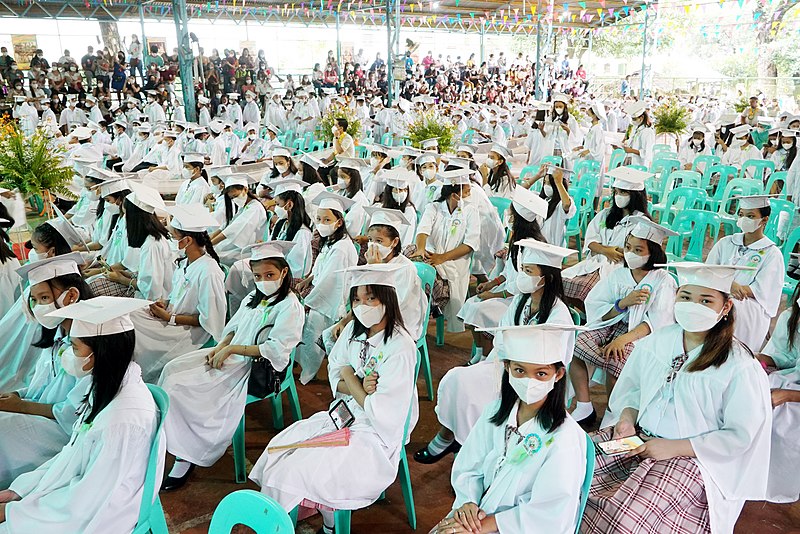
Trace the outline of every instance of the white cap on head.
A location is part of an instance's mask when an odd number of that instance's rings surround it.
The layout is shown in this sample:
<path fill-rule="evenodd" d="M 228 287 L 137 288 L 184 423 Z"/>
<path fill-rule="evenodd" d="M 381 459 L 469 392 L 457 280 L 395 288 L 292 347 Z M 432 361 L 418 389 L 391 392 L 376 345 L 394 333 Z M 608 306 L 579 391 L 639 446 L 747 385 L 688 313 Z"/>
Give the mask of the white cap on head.
<path fill-rule="evenodd" d="M 422 141 L 420 144 L 421 148 L 425 150 L 429 150 L 431 149 L 438 148 L 438 139 L 436 138 L 430 138 L 432 139 L 427 139 Z"/>
<path fill-rule="evenodd" d="M 70 330 L 70 338 L 84 338 L 111 335 L 134 330 L 134 326 L 128 314 L 153 303 L 146 300 L 133 298 L 104 296 L 99 296 L 91 299 L 83 300 L 68 306 L 63 307 L 46 315 L 50 317 L 57 317 L 73 320 Z"/>
<path fill-rule="evenodd" d="M 368 227 L 375 225 L 381 225 L 390 226 L 396 229 L 400 234 L 410 223 L 404 213 L 400 210 L 385 208 L 378 206 L 364 206 L 366 212 L 370 217 Z"/>
<path fill-rule="evenodd" d="M 92 134 L 91 129 L 87 127 L 81 126 L 74 129 L 71 133 L 72 136 L 79 140 L 86 140 L 91 138 Z"/>
<path fill-rule="evenodd" d="M 472 145 L 466 144 L 458 144 L 456 148 L 456 152 L 466 152 L 474 156 L 476 152 L 476 147 Z"/>
<path fill-rule="evenodd" d="M 564 259 L 573 254 L 577 253 L 577 251 L 554 245 L 545 242 L 530 238 L 526 238 L 513 243 L 521 247 L 521 252 L 519 261 L 520 265 L 529 264 L 549 266 L 557 268 L 561 268 Z"/>
<path fill-rule="evenodd" d="M 198 103 L 201 104 L 206 105 L 210 103 L 210 99 L 202 95 L 201 94 L 198 98 Z"/>
<path fill-rule="evenodd" d="M 592 101 L 592 103 L 590 108 L 597 118 L 601 121 L 606 121 L 607 117 L 605 109 L 605 105 L 599 100 Z"/>
<path fill-rule="evenodd" d="M 561 102 L 565 104 L 569 104 L 570 98 L 568 95 L 561 93 L 554 93 L 552 96 L 552 101 L 555 105 L 556 102 Z"/>
<path fill-rule="evenodd" d="M 120 177 L 118 178 L 108 180 L 97 186 L 99 191 L 100 197 L 105 197 L 118 192 L 131 189 L 128 180 L 125 178 Z"/>
<path fill-rule="evenodd" d="M 325 191 L 323 191 L 311 202 L 319 208 L 317 209 L 326 209 L 335 211 L 341 214 L 346 213 L 355 203 L 355 201 L 351 199 L 338 194 Z"/>
<path fill-rule="evenodd" d="M 694 285 L 713 289 L 728 294 L 730 293 L 731 286 L 738 271 L 752 271 L 756 269 L 755 267 L 750 267 L 731 265 L 713 265 L 696 262 L 677 262 L 663 265 L 663 266 L 676 269 L 679 281 L 679 286 Z"/>
<path fill-rule="evenodd" d="M 509 160 L 511 157 L 511 153 L 508 148 L 502 145 L 498 144 L 494 144 L 489 151 L 501 156 L 505 160 Z"/>
<path fill-rule="evenodd" d="M 630 191 L 643 191 L 645 187 L 644 183 L 646 179 L 653 176 L 653 173 L 643 171 L 630 167 L 625 166 L 616 168 L 606 172 L 606 176 L 610 176 L 614 178 L 613 187 L 618 189 L 622 189 Z"/>
<path fill-rule="evenodd" d="M 445 171 L 437 174 L 438 178 L 446 185 L 456 186 L 457 185 L 470 185 L 470 177 L 474 172 L 470 169 L 454 169 L 456 170 Z"/>
<path fill-rule="evenodd" d="M 204 232 L 211 228 L 215 228 L 221 225 L 208 211 L 205 206 L 199 203 L 188 204 L 169 206 L 166 210 L 172 217 L 170 225 L 177 230 L 188 232 Z"/>
<path fill-rule="evenodd" d="M 382 177 L 386 184 L 387 185 L 394 188 L 401 189 L 409 188 L 410 184 L 419 181 L 415 173 L 402 167 L 397 167 L 383 172 Z"/>
<path fill-rule="evenodd" d="M 300 158 L 300 162 L 308 165 L 315 169 L 319 169 L 322 164 L 320 160 L 312 156 L 305 152 Z"/>
<path fill-rule="evenodd" d="M 251 131 L 251 130 L 256 132 L 257 134 L 260 130 L 260 127 L 258 123 L 254 122 L 250 121 L 252 122 L 248 122 L 245 126 L 245 131 L 247 132 Z"/>
<path fill-rule="evenodd" d="M 742 137 L 751 133 L 752 127 L 748 125 L 740 125 L 730 129 L 730 132 L 736 137 Z"/>
<path fill-rule="evenodd" d="M 547 323 L 542 324 L 515 326 L 506 326 L 475 330 L 491 332 L 498 336 L 499 354 L 500 359 L 540 365 L 548 365 L 560 362 L 566 364 L 564 347 L 570 342 L 570 337 L 574 332 L 587 330 L 585 327 Z"/>
<path fill-rule="evenodd" d="M 279 127 L 271 123 L 265 124 L 265 128 L 269 131 L 270 131 L 276 135 L 280 135 L 281 131 Z"/>
<path fill-rule="evenodd" d="M 646 103 L 642 102 L 631 102 L 622 108 L 633 118 L 638 117 L 644 113 L 648 107 Z"/>
<path fill-rule="evenodd" d="M 139 208 L 148 213 L 155 213 L 156 210 L 166 211 L 166 206 L 159 192 L 155 189 L 149 186 L 134 182 L 130 182 L 129 185 L 132 193 L 125 198 Z"/>
<path fill-rule="evenodd" d="M 281 258 L 285 259 L 290 250 L 294 247 L 296 243 L 291 241 L 280 241 L 276 240 L 261 243 L 257 243 L 244 248 L 243 252 L 250 251 L 250 256 L 249 261 L 258 261 L 273 258 Z"/>
<path fill-rule="evenodd" d="M 421 155 L 418 155 L 415 161 L 415 165 L 421 166 L 427 163 L 436 163 L 437 155 L 429 153 L 425 153 Z"/>
<path fill-rule="evenodd" d="M 247 188 L 251 184 L 256 182 L 250 175 L 242 173 L 233 173 L 226 176 L 224 182 L 225 188 L 233 186 L 241 186 Z M 223 175 L 217 175 L 221 177 Z"/>
<path fill-rule="evenodd" d="M 360 172 L 369 169 L 369 162 L 365 160 L 360 158 L 340 157 L 337 164 L 338 168 L 355 170 Z"/>
<path fill-rule="evenodd" d="M 512 195 L 512 204 L 516 212 L 528 222 L 533 222 L 535 219 L 540 225 L 547 219 L 548 202 L 533 192 L 521 186 L 516 186 Z"/>
<path fill-rule="evenodd" d="M 62 213 L 58 212 L 57 217 L 48 221 L 44 222 L 54 228 L 64 239 L 70 247 L 83 243 L 83 239 L 78 231 L 72 223 L 64 217 Z"/>
<path fill-rule="evenodd" d="M 386 263 L 380 263 L 378 264 L 367 264 L 348 268 L 343 270 L 346 274 L 347 278 L 347 283 L 346 287 L 349 289 L 353 287 L 372 285 L 379 285 L 391 287 L 396 289 L 401 280 L 399 276 L 402 266 L 398 264 Z"/>
<path fill-rule="evenodd" d="M 279 179 L 273 180 L 267 185 L 272 191 L 272 196 L 274 197 L 288 191 L 294 191 L 301 194 L 303 190 L 308 184 L 302 180 L 293 178 L 288 178 L 284 179 Z"/>
<path fill-rule="evenodd" d="M 205 158 L 204 154 L 198 153 L 183 153 L 183 163 L 197 163 L 204 164 Z"/>
<path fill-rule="evenodd" d="M 651 241 L 660 245 L 662 245 L 665 238 L 678 235 L 678 233 L 666 227 L 654 222 L 645 216 L 629 216 L 629 221 L 635 224 L 630 233 L 634 237 Z"/>
<path fill-rule="evenodd" d="M 272 148 L 272 156 L 274 157 L 278 156 L 287 158 L 291 158 L 291 150 L 285 147 L 281 146 L 276 146 Z"/>
<path fill-rule="evenodd" d="M 770 206 L 769 201 L 772 198 L 778 198 L 778 195 L 754 195 L 742 196 L 736 195 L 731 198 L 739 200 L 739 209 L 762 209 Z"/>
<path fill-rule="evenodd" d="M 71 274 L 80 274 L 79 266 L 84 263 L 81 253 L 74 252 L 67 254 L 48 258 L 33 262 L 30 262 L 16 269 L 17 274 L 26 282 L 31 286 L 37 284 L 47 281 L 60 276 Z"/>

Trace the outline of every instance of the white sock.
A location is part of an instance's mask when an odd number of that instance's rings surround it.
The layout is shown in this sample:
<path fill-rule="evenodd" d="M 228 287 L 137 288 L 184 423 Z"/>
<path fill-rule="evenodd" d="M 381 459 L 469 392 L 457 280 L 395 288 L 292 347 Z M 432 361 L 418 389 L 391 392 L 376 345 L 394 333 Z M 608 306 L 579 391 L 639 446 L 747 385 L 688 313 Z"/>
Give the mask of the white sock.
<path fill-rule="evenodd" d="M 483 351 L 482 347 L 476 347 L 475 352 L 472 358 L 469 363 L 473 365 L 483 360 Z"/>
<path fill-rule="evenodd" d="M 594 410 L 593 405 L 590 401 L 588 402 L 583 402 L 577 401 L 575 410 L 571 414 L 573 418 L 577 421 L 579 421 L 591 415 L 592 411 Z"/>
<path fill-rule="evenodd" d="M 168 476 L 175 478 L 180 478 L 184 476 L 188 471 L 192 465 L 190 462 L 180 459 L 176 459 L 176 460 Z"/>
<path fill-rule="evenodd" d="M 454 442 L 454 438 L 447 440 L 443 438 L 440 431 L 434 438 L 427 446 L 428 451 L 431 455 L 435 456 L 442 453 L 446 449 Z"/>
<path fill-rule="evenodd" d="M 323 516 L 323 530 L 324 534 L 333 534 L 334 530 L 335 521 L 334 516 L 334 512 L 332 511 L 323 510 L 319 509 L 319 513 Z"/>

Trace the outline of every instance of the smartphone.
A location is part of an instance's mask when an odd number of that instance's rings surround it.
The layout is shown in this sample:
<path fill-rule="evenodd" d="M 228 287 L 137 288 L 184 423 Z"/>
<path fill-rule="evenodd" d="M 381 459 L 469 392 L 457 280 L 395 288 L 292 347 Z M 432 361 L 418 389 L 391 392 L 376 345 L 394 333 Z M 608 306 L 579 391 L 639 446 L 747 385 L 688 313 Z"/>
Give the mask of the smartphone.
<path fill-rule="evenodd" d="M 597 444 L 605 455 L 612 456 L 626 453 L 634 450 L 645 443 L 639 437 L 634 435 L 629 437 L 603 442 Z"/>
<path fill-rule="evenodd" d="M 545 121 L 546 117 L 546 110 L 537 110 L 536 114 L 535 119 L 537 122 L 541 122 Z"/>
<path fill-rule="evenodd" d="M 103 257 L 98 256 L 97 258 L 97 262 L 104 268 L 111 271 L 111 267 Z"/>
<path fill-rule="evenodd" d="M 328 412 L 331 419 L 337 429 L 342 429 L 351 426 L 355 420 L 354 416 L 344 400 L 340 399 L 334 405 Z"/>

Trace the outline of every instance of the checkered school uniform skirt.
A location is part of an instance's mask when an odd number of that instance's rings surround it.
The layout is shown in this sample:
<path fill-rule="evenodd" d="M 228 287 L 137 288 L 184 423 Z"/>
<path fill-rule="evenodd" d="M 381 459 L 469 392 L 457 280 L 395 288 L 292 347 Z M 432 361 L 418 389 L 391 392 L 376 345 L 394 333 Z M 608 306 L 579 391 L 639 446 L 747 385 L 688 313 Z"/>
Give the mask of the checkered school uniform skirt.
<path fill-rule="evenodd" d="M 88 284 L 94 295 L 95 296 L 132 297 L 135 293 L 135 289 L 131 287 L 109 280 L 103 276 L 99 276 Z"/>
<path fill-rule="evenodd" d="M 613 359 L 606 360 L 603 354 L 603 348 L 614 339 L 628 332 L 628 323 L 624 320 L 609 326 L 595 330 L 580 332 L 576 339 L 574 355 L 585 362 L 600 368 L 618 378 L 626 361 L 634 347 L 633 343 L 627 343 L 624 349 L 625 361 Z"/>
<path fill-rule="evenodd" d="M 432 290 L 431 301 L 432 310 L 437 309 L 442 312 L 449 301 L 450 297 L 450 289 L 449 282 L 441 277 L 437 271 L 436 276 Z M 412 244 L 405 247 L 402 252 L 407 257 L 412 258 L 416 252 L 417 246 Z"/>
<path fill-rule="evenodd" d="M 563 284 L 565 296 L 570 299 L 574 299 L 583 302 L 592 288 L 600 281 L 600 273 L 598 269 L 597 271 L 585 275 L 581 275 L 573 278 L 563 278 Z"/>
<path fill-rule="evenodd" d="M 693 458 L 679 457 L 661 461 L 636 457 L 625 459 L 624 455 L 608 456 L 597 450 L 595 469 L 586 507 L 580 529 L 580 533 L 627 534 L 646 534 L 659 533 L 682 534 L 699 534 L 711 532 L 708 505 L 703 480 L 699 469 Z M 614 429 L 610 427 L 591 434 L 595 443 L 611 440 Z"/>

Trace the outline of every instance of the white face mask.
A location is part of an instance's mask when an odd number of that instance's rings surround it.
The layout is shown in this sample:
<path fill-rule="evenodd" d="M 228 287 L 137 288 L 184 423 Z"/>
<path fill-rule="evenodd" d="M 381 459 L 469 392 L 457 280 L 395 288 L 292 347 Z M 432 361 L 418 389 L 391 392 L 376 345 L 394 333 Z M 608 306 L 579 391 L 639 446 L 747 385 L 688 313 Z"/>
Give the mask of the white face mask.
<path fill-rule="evenodd" d="M 363 304 L 353 307 L 353 312 L 358 320 L 364 327 L 369 328 L 377 324 L 382 320 L 385 313 L 385 308 L 383 304 L 376 306 L 370 306 Z"/>
<path fill-rule="evenodd" d="M 44 327 L 52 330 L 62 323 L 64 319 L 59 317 L 49 317 L 46 315 L 60 308 L 64 307 L 67 294 L 65 290 L 56 300 L 55 302 L 45 305 L 38 304 L 33 306 L 32 312 L 37 321 Z"/>
<path fill-rule="evenodd" d="M 341 178 L 337 178 L 336 186 L 340 189 L 346 189 L 348 185 L 346 181 L 343 178 L 339 177 Z"/>
<path fill-rule="evenodd" d="M 702 140 L 698 139 L 692 139 L 692 142 L 693 146 L 698 147 L 700 147 L 702 143 Z"/>
<path fill-rule="evenodd" d="M 233 203 L 239 207 L 243 207 L 246 204 L 248 197 L 246 193 L 232 199 Z"/>
<path fill-rule="evenodd" d="M 282 283 L 282 279 L 277 281 L 256 281 L 255 284 L 258 290 L 264 295 L 268 297 L 276 293 L 280 288 Z"/>
<path fill-rule="evenodd" d="M 252 135 L 248 135 L 248 139 L 251 141 L 253 141 L 257 139 L 257 136 L 254 134 L 250 134 Z"/>
<path fill-rule="evenodd" d="M 286 209 L 282 206 L 276 205 L 274 208 L 274 212 L 275 214 L 278 218 L 280 220 L 286 219 L 288 217 L 288 213 Z"/>
<path fill-rule="evenodd" d="M 408 196 L 408 192 L 406 191 L 403 191 L 399 192 L 392 192 L 392 196 L 395 201 L 399 204 L 402 204 L 406 200 Z"/>
<path fill-rule="evenodd" d="M 782 147 L 786 150 L 788 151 L 789 150 L 793 147 L 793 143 L 789 142 L 790 143 L 782 143 Z"/>
<path fill-rule="evenodd" d="M 624 257 L 627 264 L 630 269 L 636 269 L 641 267 L 649 261 L 650 255 L 641 256 L 629 251 L 624 252 Z"/>
<path fill-rule="evenodd" d="M 28 254 L 28 258 L 30 262 L 34 262 L 42 260 L 48 258 L 48 255 L 45 253 L 40 253 L 35 250 L 35 249 L 31 249 Z"/>
<path fill-rule="evenodd" d="M 677 302 L 674 306 L 674 315 L 677 323 L 687 332 L 704 332 L 709 330 L 715 326 L 719 321 L 721 317 L 717 312 L 710 308 L 701 304 L 692 302 Z"/>
<path fill-rule="evenodd" d="M 336 127 L 332 127 L 331 130 L 331 132 L 335 137 L 338 133 L 338 128 Z"/>
<path fill-rule="evenodd" d="M 553 196 L 554 192 L 553 186 L 549 185 L 550 184 L 546 184 L 543 186 L 543 190 L 547 198 L 551 198 Z"/>
<path fill-rule="evenodd" d="M 486 166 L 491 169 L 495 168 L 498 164 L 499 162 L 496 160 L 490 158 L 486 160 Z"/>
<path fill-rule="evenodd" d="M 371 242 L 373 243 L 369 243 L 369 247 L 377 251 L 378 255 L 382 260 L 389 256 L 392 253 L 393 249 L 389 247 L 376 242 Z"/>
<path fill-rule="evenodd" d="M 104 212 L 109 214 L 110 215 L 118 215 L 120 212 L 120 206 L 112 202 L 105 202 Z"/>
<path fill-rule="evenodd" d="M 743 232 L 748 233 L 752 233 L 758 230 L 761 224 L 761 219 L 756 220 L 750 219 L 746 217 L 739 217 L 737 221 L 737 225 Z"/>
<path fill-rule="evenodd" d="M 181 175 L 183 179 L 189 179 L 193 176 L 193 172 L 189 169 L 184 167 L 181 171 Z"/>
<path fill-rule="evenodd" d="M 335 224 L 316 224 L 316 228 L 319 234 L 323 237 L 327 237 L 331 235 L 335 232 L 337 228 Z"/>
<path fill-rule="evenodd" d="M 373 168 L 380 164 L 381 160 L 380 158 L 376 157 L 371 157 L 370 160 L 371 167 L 373 167 Z"/>
<path fill-rule="evenodd" d="M 436 173 L 436 169 L 423 169 L 422 172 L 422 176 L 427 180 L 431 180 L 435 177 Z"/>
<path fill-rule="evenodd" d="M 545 381 L 541 381 L 537 379 L 525 377 L 524 378 L 514 377 L 509 372 L 509 382 L 511 386 L 517 394 L 521 401 L 527 404 L 533 404 L 540 401 L 546 397 L 549 392 L 553 390 L 555 383 L 555 375 L 549 380 Z"/>
<path fill-rule="evenodd" d="M 215 193 L 217 196 L 222 195 L 224 189 L 222 185 L 214 185 L 212 187 L 215 192 Z"/>
<path fill-rule="evenodd" d="M 532 276 L 522 271 L 517 274 L 516 283 L 519 293 L 524 294 L 532 294 L 544 285 L 544 279 L 540 276 Z"/>
<path fill-rule="evenodd" d="M 282 174 L 288 171 L 289 167 L 288 165 L 284 164 L 276 164 L 276 168 L 278 171 L 278 172 Z"/>
<path fill-rule="evenodd" d="M 614 201 L 616 206 L 623 209 L 629 205 L 630 201 L 630 195 L 614 194 Z"/>
<path fill-rule="evenodd" d="M 75 355 L 73 347 L 69 347 L 61 354 L 61 365 L 65 372 L 70 375 L 77 378 L 82 378 L 91 374 L 92 369 L 86 370 L 83 368 L 89 361 L 91 355 L 82 358 Z"/>
<path fill-rule="evenodd" d="M 745 141 L 741 139 L 734 139 L 731 144 L 731 148 L 738 148 L 742 147 L 745 143 Z"/>
<path fill-rule="evenodd" d="M 771 146 L 777 146 L 778 144 L 778 139 L 776 138 L 772 139 L 769 139 L 769 142 Z"/>

